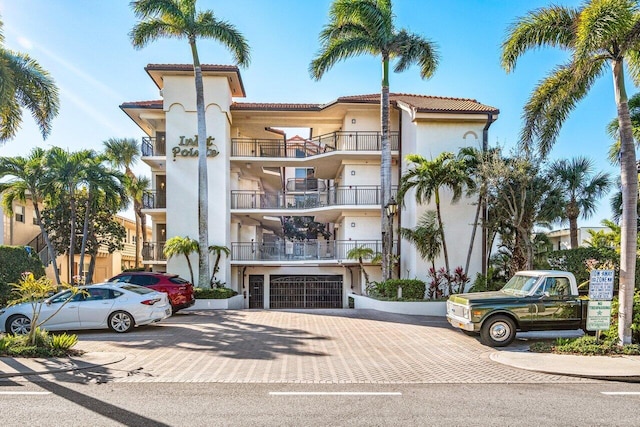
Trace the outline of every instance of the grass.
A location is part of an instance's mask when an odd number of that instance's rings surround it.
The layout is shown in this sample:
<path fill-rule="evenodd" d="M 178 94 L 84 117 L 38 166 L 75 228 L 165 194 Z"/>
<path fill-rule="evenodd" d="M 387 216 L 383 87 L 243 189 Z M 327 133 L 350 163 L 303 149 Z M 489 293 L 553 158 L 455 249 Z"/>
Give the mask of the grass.
<path fill-rule="evenodd" d="M 554 341 L 534 342 L 530 347 L 530 351 L 538 353 L 573 354 L 574 355 L 599 355 L 608 356 L 631 355 L 640 355 L 640 345 L 636 344 L 632 344 L 623 346 L 618 346 L 617 341 L 605 339 L 596 340 L 596 337 L 586 335 L 582 337 L 569 339 L 565 338 L 559 338 Z"/>

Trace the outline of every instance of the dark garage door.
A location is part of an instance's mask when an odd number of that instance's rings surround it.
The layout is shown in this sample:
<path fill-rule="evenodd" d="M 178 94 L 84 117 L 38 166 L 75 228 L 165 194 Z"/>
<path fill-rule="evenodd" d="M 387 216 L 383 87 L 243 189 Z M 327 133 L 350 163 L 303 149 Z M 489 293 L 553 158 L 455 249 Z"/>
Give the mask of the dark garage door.
<path fill-rule="evenodd" d="M 270 309 L 289 308 L 343 308 L 342 287 L 343 285 L 342 276 L 338 275 L 298 275 L 294 276 L 286 275 L 272 275 L 270 278 Z"/>

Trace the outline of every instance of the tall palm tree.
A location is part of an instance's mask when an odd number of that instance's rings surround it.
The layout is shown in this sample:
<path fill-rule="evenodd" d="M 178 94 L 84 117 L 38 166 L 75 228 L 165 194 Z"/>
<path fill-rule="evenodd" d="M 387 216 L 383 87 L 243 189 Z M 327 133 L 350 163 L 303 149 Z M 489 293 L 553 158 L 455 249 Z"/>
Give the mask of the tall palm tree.
<path fill-rule="evenodd" d="M 158 38 L 186 38 L 191 50 L 194 68 L 198 134 L 198 203 L 199 257 L 199 287 L 206 287 L 209 277 L 208 236 L 208 181 L 206 155 L 207 150 L 206 139 L 207 139 L 202 71 L 196 43 L 198 38 L 209 38 L 218 41 L 230 50 L 235 62 L 243 66 L 248 65 L 250 60 L 249 47 L 243 35 L 230 23 L 217 19 L 212 10 L 196 11 L 196 0 L 138 0 L 130 3 L 136 16 L 141 21 L 129 32 L 134 48 L 142 48 Z"/>
<path fill-rule="evenodd" d="M 166 241 L 163 251 L 165 256 L 168 258 L 179 255 L 185 255 L 190 272 L 191 280 L 192 285 L 194 282 L 194 277 L 193 270 L 189 256 L 190 254 L 199 250 L 199 245 L 197 241 L 188 237 L 174 236 Z"/>
<path fill-rule="evenodd" d="M 84 174 L 89 162 L 98 155 L 92 150 L 82 150 L 78 152 L 70 153 L 58 147 L 54 147 L 48 151 L 45 161 L 47 169 L 44 179 L 48 194 L 52 196 L 48 200 L 53 203 L 58 200 L 64 197 L 69 200 L 70 222 L 70 239 L 68 251 L 69 263 L 68 281 L 73 284 L 77 221 L 77 203 L 76 195 L 79 186 L 85 176 Z"/>
<path fill-rule="evenodd" d="M 147 226 L 146 222 L 147 218 L 145 213 L 142 212 L 143 206 L 143 201 L 146 195 L 150 193 L 151 182 L 149 178 L 141 175 L 139 176 L 135 176 L 131 180 L 128 176 L 125 185 L 126 191 L 133 201 L 135 214 L 136 232 L 136 240 L 135 247 L 136 249 L 135 264 L 137 268 L 139 265 L 139 256 L 140 252 L 139 248 L 140 236 L 140 231 L 142 236 L 143 247 L 145 247 L 147 240 L 147 235 L 146 230 Z"/>
<path fill-rule="evenodd" d="M 6 211 L 11 215 L 13 207 L 13 201 L 18 200 L 26 203 L 27 196 L 31 198 L 35 214 L 51 260 L 57 285 L 61 284 L 56 258 L 56 252 L 48 233 L 43 224 L 40 208 L 40 204 L 45 198 L 45 185 L 43 181 L 45 174 L 45 167 L 44 160 L 47 154 L 42 148 L 34 148 L 27 158 L 19 157 L 0 157 L 0 179 L 10 177 L 7 181 L 0 183 L 0 193 L 4 193 L 2 203 Z"/>
<path fill-rule="evenodd" d="M 579 247 L 577 221 L 579 217 L 587 219 L 595 212 L 597 200 L 604 196 L 610 186 L 609 174 L 603 173 L 593 174 L 593 162 L 585 157 L 577 157 L 569 160 L 565 159 L 557 160 L 550 165 L 550 175 L 555 179 L 564 200 L 561 220 L 569 220 L 571 249 Z"/>
<path fill-rule="evenodd" d="M 85 212 L 79 262 L 79 273 L 84 274 L 84 261 L 89 235 L 91 219 L 98 210 L 100 205 L 106 205 L 111 206 L 113 211 L 121 210 L 126 208 L 128 204 L 127 192 L 124 185 L 125 179 L 125 175 L 116 170 L 110 168 L 105 165 L 106 156 L 98 156 L 93 158 L 87 159 L 83 177 L 83 183 L 87 191 L 87 197 L 85 203 Z M 86 282 L 87 276 L 82 275 Z"/>
<path fill-rule="evenodd" d="M 381 118 L 381 224 L 383 239 L 382 258 L 383 280 L 387 280 L 391 277 L 390 260 L 393 245 L 391 229 L 392 223 L 384 211 L 391 198 L 391 148 L 389 134 L 389 68 L 390 60 L 397 59 L 394 72 L 403 72 L 415 63 L 419 65 L 421 78 L 426 79 L 432 76 L 438 66 L 438 56 L 435 44 L 431 41 L 404 29 L 396 30 L 391 0 L 334 0 L 329 11 L 329 22 L 320 33 L 321 48 L 317 56 L 311 63 L 309 69 L 313 78 L 318 80 L 336 63 L 347 58 L 368 54 L 379 56 L 382 63 L 382 76 L 380 110 Z"/>
<path fill-rule="evenodd" d="M 430 261 L 434 271 L 436 271 L 435 263 L 435 259 L 440 255 L 442 247 L 442 236 L 436 216 L 436 211 L 427 211 L 421 217 L 416 227 L 412 229 L 408 228 L 400 228 L 400 235 L 414 245 L 422 258 Z"/>
<path fill-rule="evenodd" d="M 365 280 L 365 289 L 368 293 L 369 290 L 370 278 L 364 267 L 363 259 L 370 259 L 374 258 L 375 254 L 373 249 L 363 246 L 358 246 L 348 251 L 347 255 L 347 259 L 353 259 L 357 260 L 359 264 L 360 270 L 364 276 Z"/>
<path fill-rule="evenodd" d="M 19 128 L 22 121 L 22 112 L 24 108 L 30 111 L 44 138 L 48 136 L 51 131 L 51 122 L 58 113 L 59 105 L 58 89 L 47 71 L 42 68 L 36 61 L 27 55 L 9 50 L 4 47 L 3 24 L 0 20 L 0 144 L 14 137 Z"/>
<path fill-rule="evenodd" d="M 456 203 L 461 197 L 464 187 L 472 185 L 470 177 L 466 173 L 464 163 L 456 159 L 452 152 L 444 152 L 431 161 L 417 154 L 411 154 L 404 157 L 408 163 L 408 169 L 401 178 L 398 193 L 399 200 L 403 202 L 408 190 L 415 189 L 415 199 L 420 204 L 425 202 L 430 203 L 433 197 L 436 209 L 436 215 L 441 241 L 446 271 L 451 272 L 450 268 L 441 209 L 440 189 L 444 187 L 450 189 L 452 193 L 452 203 Z"/>
<path fill-rule="evenodd" d="M 623 191 L 622 233 L 620 267 L 620 283 L 619 336 L 620 344 L 631 344 L 631 326 L 633 315 L 633 297 L 635 285 L 638 185 L 635 147 L 624 79 L 625 59 L 630 64 L 627 68 L 634 82 L 640 82 L 640 57 L 637 52 L 640 41 L 640 9 L 636 0 L 587 0 L 578 8 L 558 6 L 543 7 L 517 19 L 509 29 L 502 47 L 502 64 L 507 72 L 512 72 L 519 57 L 528 51 L 543 47 L 558 47 L 571 53 L 571 59 L 566 63 L 554 69 L 534 90 L 524 109 L 524 123 L 520 138 L 523 145 L 529 147 L 536 142 L 543 155 L 548 153 L 555 141 L 562 125 L 579 100 L 584 98 L 595 81 L 610 68 L 612 72 L 621 146 L 621 176 Z"/>
<path fill-rule="evenodd" d="M 212 289 L 215 283 L 217 287 L 218 282 L 215 277 L 219 269 L 219 264 L 223 253 L 227 256 L 231 255 L 231 251 L 228 247 L 221 245 L 211 245 L 208 249 L 210 253 L 213 253 L 215 257 L 215 260 L 212 274 L 210 282 Z"/>

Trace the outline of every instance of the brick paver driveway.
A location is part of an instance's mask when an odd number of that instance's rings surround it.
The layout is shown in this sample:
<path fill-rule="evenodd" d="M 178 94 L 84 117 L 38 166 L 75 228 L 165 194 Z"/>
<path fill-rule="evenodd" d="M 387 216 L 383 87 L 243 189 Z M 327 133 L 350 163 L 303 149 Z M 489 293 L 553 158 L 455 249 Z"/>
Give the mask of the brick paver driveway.
<path fill-rule="evenodd" d="M 125 361 L 106 367 L 113 381 L 145 382 L 317 383 L 517 383 L 582 382 L 588 380 L 518 370 L 489 360 L 489 354 L 496 350 L 483 346 L 475 339 L 450 328 L 443 318 L 397 315 L 367 310 L 346 310 L 281 311 L 269 310 L 211 311 L 177 315 L 159 324 L 136 329 L 127 335 L 108 332 L 81 332 L 78 347 L 86 351 L 102 351 L 126 354 Z"/>

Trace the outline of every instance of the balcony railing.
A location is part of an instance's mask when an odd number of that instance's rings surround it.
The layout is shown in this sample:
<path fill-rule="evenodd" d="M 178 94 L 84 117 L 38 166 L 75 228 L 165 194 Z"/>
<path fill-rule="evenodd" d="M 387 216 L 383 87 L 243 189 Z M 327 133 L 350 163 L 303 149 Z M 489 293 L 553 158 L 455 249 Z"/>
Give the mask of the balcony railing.
<path fill-rule="evenodd" d="M 147 242 L 143 244 L 142 253 L 142 257 L 144 261 L 166 261 L 166 257 L 163 252 L 165 242 Z"/>
<path fill-rule="evenodd" d="M 332 241 L 316 241 L 294 242 L 283 241 L 266 243 L 246 242 L 236 242 L 231 244 L 232 253 L 231 260 L 236 261 L 284 261 L 307 260 L 345 260 L 349 251 L 355 248 L 361 247 L 370 248 L 374 254 L 382 252 L 382 241 L 378 240 L 334 240 Z"/>
<path fill-rule="evenodd" d="M 313 191 L 289 193 L 285 192 L 268 192 L 241 190 L 231 192 L 231 209 L 308 209 L 329 206 L 352 205 L 381 205 L 381 191 L 380 186 L 340 186 L 330 188 L 326 191 Z M 396 196 L 397 186 L 392 189 L 392 196 Z"/>
<path fill-rule="evenodd" d="M 275 157 L 304 158 L 335 151 L 381 151 L 381 132 L 357 131 L 338 131 L 310 139 L 303 142 L 287 142 L 282 139 L 266 139 L 232 138 L 232 156 L 239 157 Z M 397 151 L 399 146 L 399 132 L 390 132 L 391 149 Z"/>
<path fill-rule="evenodd" d="M 325 191 L 327 188 L 327 184 L 325 180 L 314 178 L 293 178 L 287 180 L 286 186 L 286 190 L 291 192 L 308 191 Z"/>
<path fill-rule="evenodd" d="M 148 209 L 159 209 L 166 208 L 166 190 L 162 190 L 160 191 L 150 191 L 144 194 L 143 195 L 143 201 L 142 199 L 143 208 Z"/>
<path fill-rule="evenodd" d="M 162 156 L 166 156 L 166 139 L 164 136 L 159 138 L 153 137 L 143 137 L 142 140 L 141 151 L 143 157 Z"/>

